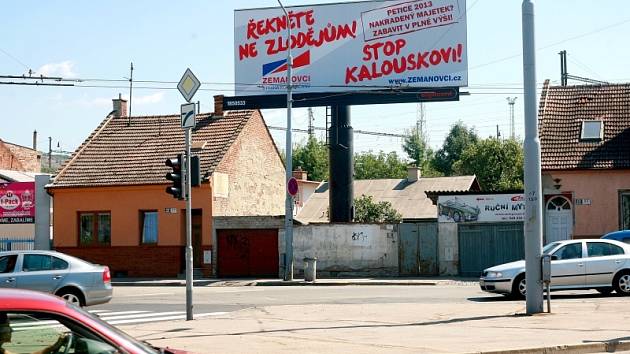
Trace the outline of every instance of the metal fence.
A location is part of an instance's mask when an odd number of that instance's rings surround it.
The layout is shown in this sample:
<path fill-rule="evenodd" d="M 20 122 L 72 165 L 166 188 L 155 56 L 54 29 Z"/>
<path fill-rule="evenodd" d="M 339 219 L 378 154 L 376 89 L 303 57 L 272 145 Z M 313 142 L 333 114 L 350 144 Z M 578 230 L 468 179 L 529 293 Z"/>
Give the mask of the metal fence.
<path fill-rule="evenodd" d="M 25 250 L 34 250 L 34 239 L 28 239 L 6 238 L 0 237 L 0 251 Z"/>

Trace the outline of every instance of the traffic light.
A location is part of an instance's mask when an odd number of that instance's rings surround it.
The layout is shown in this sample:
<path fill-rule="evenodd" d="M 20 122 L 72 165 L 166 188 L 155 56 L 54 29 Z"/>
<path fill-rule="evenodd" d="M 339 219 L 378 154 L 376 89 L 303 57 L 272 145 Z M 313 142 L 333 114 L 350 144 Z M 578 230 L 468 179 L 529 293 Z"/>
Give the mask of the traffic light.
<path fill-rule="evenodd" d="M 183 162 L 183 154 L 178 154 L 176 158 L 170 158 L 165 161 L 166 166 L 172 168 L 172 172 L 166 173 L 166 179 L 172 181 L 172 186 L 168 186 L 166 189 L 167 193 L 172 195 L 175 199 L 184 200 L 184 182 L 182 170 Z"/>
<path fill-rule="evenodd" d="M 200 186 L 201 179 L 200 172 L 199 156 L 198 155 L 195 155 L 191 156 L 191 166 L 190 170 L 191 182 L 191 186 L 195 187 Z"/>

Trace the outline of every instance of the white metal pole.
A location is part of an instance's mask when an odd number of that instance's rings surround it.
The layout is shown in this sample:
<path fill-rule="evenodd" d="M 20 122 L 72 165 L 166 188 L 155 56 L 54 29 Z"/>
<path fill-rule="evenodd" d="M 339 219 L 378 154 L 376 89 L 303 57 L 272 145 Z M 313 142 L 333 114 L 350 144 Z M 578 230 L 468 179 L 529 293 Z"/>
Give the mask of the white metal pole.
<path fill-rule="evenodd" d="M 524 233 L 526 268 L 526 310 L 527 314 L 543 313 L 543 293 L 541 257 L 542 253 L 542 201 L 540 144 L 538 133 L 536 79 L 534 8 L 533 0 L 523 0 L 522 7 L 523 64 L 524 86 L 524 105 L 525 131 L 524 150 L 525 154 L 524 169 L 524 175 L 526 207 L 524 226 Z"/>
<path fill-rule="evenodd" d="M 288 191 L 288 182 L 292 175 L 292 126 L 291 121 L 292 99 L 292 66 L 291 43 L 291 20 L 286 10 L 280 0 L 278 1 L 285 15 L 287 24 L 287 114 L 286 145 L 286 155 L 285 168 L 286 172 L 285 185 L 285 268 L 284 281 L 293 281 L 293 200 Z"/>
<path fill-rule="evenodd" d="M 186 320 L 193 320 L 193 260 L 192 237 L 191 201 L 192 197 L 191 188 L 191 151 L 190 147 L 191 133 L 192 128 L 185 128 L 186 150 L 185 176 L 186 214 L 186 294 Z"/>

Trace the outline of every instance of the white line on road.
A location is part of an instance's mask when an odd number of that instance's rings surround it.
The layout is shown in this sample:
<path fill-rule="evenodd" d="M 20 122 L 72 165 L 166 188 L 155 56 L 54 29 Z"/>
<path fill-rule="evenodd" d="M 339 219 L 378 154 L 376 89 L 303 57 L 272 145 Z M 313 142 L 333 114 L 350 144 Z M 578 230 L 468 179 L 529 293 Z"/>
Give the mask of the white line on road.
<path fill-rule="evenodd" d="M 125 295 L 116 295 L 116 298 L 127 297 L 138 297 L 153 296 L 168 295 L 172 295 L 172 293 L 150 293 L 148 294 L 143 294 Z"/>
<path fill-rule="evenodd" d="M 108 322 L 112 320 L 126 319 L 143 318 L 153 317 L 156 318 L 160 318 L 160 316 L 168 316 L 178 314 L 185 314 L 185 312 L 179 311 L 173 312 L 159 312 L 147 313 L 127 315 L 111 315 L 109 314 L 101 316 L 100 318 Z"/>
<path fill-rule="evenodd" d="M 172 320 L 181 320 L 186 319 L 186 314 L 181 315 L 167 316 L 147 319 L 149 318 L 124 319 L 120 320 L 109 321 L 107 322 L 113 325 L 124 324 L 138 323 L 143 322 L 152 322 Z M 211 316 L 215 316 L 224 314 L 227 312 L 216 312 L 214 313 L 208 313 L 194 314 L 194 318 L 206 317 Z"/>

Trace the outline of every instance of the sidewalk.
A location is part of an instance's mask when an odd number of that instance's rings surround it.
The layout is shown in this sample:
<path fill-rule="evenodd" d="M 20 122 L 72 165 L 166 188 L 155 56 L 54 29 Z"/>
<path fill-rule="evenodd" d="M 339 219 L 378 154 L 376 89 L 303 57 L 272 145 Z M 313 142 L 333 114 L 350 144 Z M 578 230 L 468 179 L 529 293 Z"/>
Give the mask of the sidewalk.
<path fill-rule="evenodd" d="M 201 286 L 326 286 L 371 285 L 423 286 L 444 285 L 449 285 L 459 283 L 464 283 L 469 284 L 478 282 L 478 278 L 438 277 L 424 277 L 422 278 L 342 278 L 318 279 L 314 282 L 307 282 L 302 279 L 295 279 L 292 281 L 285 281 L 278 279 L 194 279 L 192 284 L 196 287 Z M 177 278 L 162 279 L 142 278 L 115 278 L 111 281 L 113 286 L 186 286 L 186 280 Z"/>
<path fill-rule="evenodd" d="M 522 354 L 545 353 L 594 353 L 630 350 L 630 310 L 627 305 L 629 299 L 619 297 L 603 303 L 596 298 L 582 298 L 552 302 L 553 314 L 524 315 L 526 304 L 522 301 L 505 301 L 502 297 L 480 298 L 467 299 L 457 303 L 421 304 L 409 303 L 297 305 L 259 307 L 188 321 L 177 321 L 121 327 L 126 331 L 141 340 L 147 340 L 153 344 L 203 353 L 399 353 L 489 353 Z"/>

